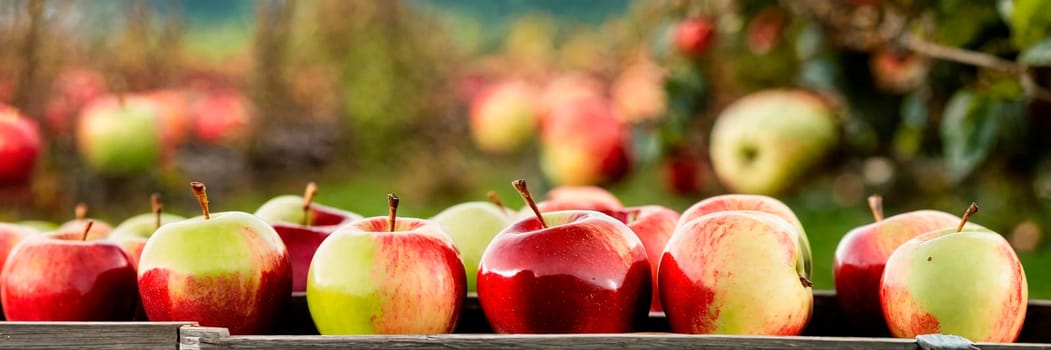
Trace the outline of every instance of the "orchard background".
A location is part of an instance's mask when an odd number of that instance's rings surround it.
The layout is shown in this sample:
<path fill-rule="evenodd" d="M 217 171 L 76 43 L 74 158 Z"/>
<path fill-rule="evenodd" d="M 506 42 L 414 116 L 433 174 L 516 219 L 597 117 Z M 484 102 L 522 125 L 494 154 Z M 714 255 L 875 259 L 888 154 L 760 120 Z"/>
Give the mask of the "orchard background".
<path fill-rule="evenodd" d="M 1051 227 L 1051 3 L 1042 0 L 658 1 L 472 1 L 462 0 L 374 1 L 310 0 L 209 1 L 197 0 L 103 1 L 12 0 L 0 2 L 0 103 L 15 107 L 38 124 L 43 144 L 29 178 L 0 186 L 0 221 L 46 220 L 58 223 L 72 218 L 75 203 L 88 203 L 91 216 L 115 222 L 149 209 L 149 193 L 160 192 L 169 211 L 190 216 L 197 205 L 186 185 L 191 179 L 207 183 L 214 209 L 252 211 L 275 194 L 299 193 L 307 181 L 319 182 L 318 202 L 371 216 L 386 213 L 385 193 L 398 193 L 404 215 L 428 217 L 455 203 L 482 199 L 493 189 L 514 208 L 521 205 L 509 181 L 525 177 L 538 193 L 560 183 L 603 185 L 628 205 L 661 204 L 680 210 L 705 197 L 731 191 L 714 173 L 708 146 L 713 125 L 723 109 L 748 93 L 779 88 L 803 88 L 820 96 L 836 113 L 837 141 L 785 188 L 771 193 L 791 206 L 806 228 L 815 254 L 815 288 L 831 289 L 832 254 L 839 239 L 850 229 L 873 221 L 864 198 L 873 193 L 883 194 L 888 215 L 918 209 L 937 209 L 960 215 L 972 200 L 982 207 L 973 220 L 1006 236 L 1022 256 L 1034 298 L 1051 298 L 1051 249 L 1042 237 Z M 605 117 L 551 133 L 529 124 L 524 136 L 479 129 L 469 117 L 495 91 L 513 91 L 511 101 L 493 108 L 539 120 L 557 100 L 585 94 L 600 104 L 577 107 Z M 107 121 L 126 132 L 113 137 L 90 136 L 81 124 L 90 107 L 149 103 L 150 120 L 163 120 L 159 132 L 119 118 Z M 612 142 L 621 146 L 614 160 L 593 169 L 561 169 L 543 162 L 540 155 L 572 142 Z M 683 27 L 689 21 L 704 45 L 688 47 Z M 116 149 L 113 158 L 91 160 L 84 149 Z M 523 142 L 507 146 L 479 134 L 501 140 L 519 136 Z"/>

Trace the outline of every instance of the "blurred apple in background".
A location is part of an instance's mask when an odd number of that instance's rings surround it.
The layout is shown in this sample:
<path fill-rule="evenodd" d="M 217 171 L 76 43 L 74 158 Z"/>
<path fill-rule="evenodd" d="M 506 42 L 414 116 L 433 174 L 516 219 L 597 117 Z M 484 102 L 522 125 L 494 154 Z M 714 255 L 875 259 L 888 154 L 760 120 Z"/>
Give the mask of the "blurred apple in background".
<path fill-rule="evenodd" d="M 686 151 L 681 151 L 672 154 L 663 160 L 661 164 L 661 177 L 667 190 L 673 195 L 682 196 L 695 195 L 701 193 L 705 179 L 705 172 L 708 164 L 698 156 Z"/>
<path fill-rule="evenodd" d="M 562 211 L 541 213 L 525 187 L 525 181 L 519 180 L 514 183 L 534 213 L 534 217 L 520 220 L 497 235 L 483 254 L 478 271 L 478 297 L 486 317 L 497 333 L 615 333 L 631 331 L 638 322 L 645 320 L 651 300 L 651 278 L 645 248 L 636 234 L 622 222 L 595 211 Z"/>
<path fill-rule="evenodd" d="M 291 296 L 292 278 L 288 254 L 279 236 L 271 226 L 254 215 L 242 212 L 210 213 L 204 185 L 195 181 L 191 186 L 201 205 L 203 216 L 164 225 L 153 234 L 145 245 L 139 262 L 138 283 L 144 309 L 150 321 L 168 321 L 193 320 L 204 326 L 225 327 L 233 334 L 264 334 L 272 330 Z"/>
<path fill-rule="evenodd" d="M 546 195 L 544 201 L 536 203 L 542 212 L 565 210 L 593 210 L 602 212 L 609 215 L 624 207 L 620 200 L 611 193 L 601 187 L 593 186 L 578 186 L 562 185 L 551 189 Z M 525 206 L 519 212 L 519 217 L 527 217 L 532 216 L 531 208 Z"/>
<path fill-rule="evenodd" d="M 180 145 L 187 140 L 189 129 L 189 106 L 191 98 L 189 92 L 177 90 L 159 90 L 151 92 L 147 95 L 156 104 L 159 118 L 160 133 L 163 155 L 165 159 L 169 159 Z"/>
<path fill-rule="evenodd" d="M 783 192 L 798 181 L 819 162 L 829 154 L 839 141 L 838 119 L 825 101 L 813 94 L 799 90 L 766 90 L 742 97 L 722 111 L 711 130 L 711 161 L 719 180 L 732 191 L 737 192 L 773 195 Z"/>
<path fill-rule="evenodd" d="M 389 216 L 363 219 L 342 227 L 327 238 L 318 249 L 309 271 L 307 290 L 307 301 L 311 316 L 321 335 L 346 334 L 427 334 L 448 333 L 453 330 L 459 317 L 466 294 L 465 270 L 452 240 L 434 221 L 396 217 L 397 197 L 389 194 Z"/>
<path fill-rule="evenodd" d="M 20 113 L 12 107 L 0 104 L 0 186 L 9 185 L 23 185 L 29 182 L 41 151 L 42 141 L 40 133 L 36 123 Z"/>
<path fill-rule="evenodd" d="M 712 19 L 700 17 L 685 18 L 675 29 L 675 41 L 676 47 L 680 53 L 687 57 L 694 58 L 699 57 L 708 51 L 714 40 L 716 32 L 715 24 Z"/>
<path fill-rule="evenodd" d="M 134 267 L 138 269 L 138 262 L 146 242 L 153 233 L 162 226 L 170 223 L 185 220 L 186 218 L 176 215 L 162 212 L 163 208 L 157 193 L 150 196 L 151 208 L 151 212 L 137 215 L 127 219 L 119 224 L 109 233 L 108 238 L 116 243 L 126 252 Z"/>
<path fill-rule="evenodd" d="M 880 286 L 881 305 L 892 335 L 901 338 L 913 338 L 919 335 L 937 333 L 958 335 L 976 342 L 1014 342 L 1019 335 L 1026 315 L 1028 299 L 1028 287 L 1025 273 L 1016 253 L 1004 237 L 981 226 L 964 227 L 966 222 L 978 209 L 973 202 L 957 226 L 926 233 L 916 237 L 901 245 L 887 260 Z"/>
<path fill-rule="evenodd" d="M 771 335 L 798 335 L 804 330 L 811 316 L 813 299 L 810 281 L 806 277 L 807 273 L 799 263 L 802 257 L 796 228 L 779 217 L 764 212 L 743 210 L 734 210 L 708 214 L 679 225 L 668 242 L 659 264 L 659 286 L 662 305 L 672 330 L 679 333 Z"/>
<path fill-rule="evenodd" d="M 74 219 L 66 222 L 59 226 L 55 231 L 63 231 L 80 232 L 87 226 L 88 222 L 92 223 L 88 238 L 92 240 L 105 238 L 113 229 L 109 223 L 98 219 L 87 217 L 89 207 L 83 203 L 79 203 L 75 206 L 74 213 Z"/>
<path fill-rule="evenodd" d="M 472 139 L 477 147 L 484 152 L 498 154 L 512 153 L 520 150 L 534 138 L 538 122 L 538 94 L 535 88 L 523 81 L 512 81 L 501 81 L 490 86 L 474 97 L 471 104 L 470 119 L 470 131 Z"/>
<path fill-rule="evenodd" d="M 192 130 L 196 138 L 207 143 L 229 145 L 240 145 L 246 142 L 253 131 L 254 119 L 254 108 L 250 101 L 238 90 L 226 88 L 218 88 L 213 90 L 205 91 L 202 96 L 191 106 L 190 113 L 192 121 Z"/>
<path fill-rule="evenodd" d="M 160 166 L 162 149 L 160 112 L 159 107 L 152 99 L 139 95 L 114 96 L 108 95 L 94 100 L 82 110 L 77 128 L 77 142 L 79 153 L 86 164 L 95 171 L 105 175 L 118 176 L 127 176 L 147 173 Z"/>
<path fill-rule="evenodd" d="M 255 212 L 256 216 L 268 222 L 280 236 L 288 251 L 292 270 L 293 292 L 302 292 L 306 290 L 307 276 L 312 259 L 318 247 L 330 234 L 346 224 L 362 219 L 358 214 L 319 204 L 313 201 L 318 191 L 315 182 L 309 182 L 306 187 L 303 197 L 291 195 L 284 195 L 273 198 L 265 203 Z"/>
<path fill-rule="evenodd" d="M 0 296 L 6 321 L 114 321 L 131 320 L 139 299 L 134 268 L 121 248 L 109 241 L 91 239 L 86 232 L 90 225 L 80 231 L 57 232 L 26 239 L 16 246 L 7 260 L 0 278 Z"/>
<path fill-rule="evenodd" d="M 553 110 L 566 103 L 571 103 L 582 99 L 599 98 L 604 98 L 606 89 L 605 84 L 597 78 L 586 73 L 574 72 L 562 74 L 549 81 L 544 87 L 540 97 L 540 121 L 541 127 L 548 122 L 548 117 Z"/>
<path fill-rule="evenodd" d="M 896 52 L 890 49 L 882 49 L 871 54 L 869 63 L 871 73 L 878 87 L 885 91 L 895 93 L 904 93 L 916 88 L 925 81 L 930 68 L 931 60 L 927 57 L 919 54 L 908 52 Z"/>
<path fill-rule="evenodd" d="M 629 124 L 658 119 L 667 111 L 667 96 L 664 89 L 666 71 L 646 56 L 643 56 L 622 71 L 611 86 L 611 97 L 619 111 L 618 116 L 623 117 L 622 121 Z"/>
<path fill-rule="evenodd" d="M 61 135 L 67 135 L 72 133 L 76 123 L 77 117 L 83 107 L 92 100 L 105 94 L 108 90 L 105 77 L 99 72 L 85 68 L 75 68 L 63 71 L 56 77 L 51 88 L 51 94 L 44 113 L 47 126 L 53 131 Z"/>
<path fill-rule="evenodd" d="M 668 241 L 675 230 L 680 214 L 672 209 L 656 205 L 647 205 L 647 206 L 624 208 L 624 221 L 640 239 L 646 251 L 651 270 L 652 296 L 650 311 L 658 312 L 663 311 L 661 306 L 658 285 L 658 267 L 660 259 Z"/>
<path fill-rule="evenodd" d="M 618 180 L 628 173 L 632 164 L 628 151 L 630 136 L 626 126 L 621 123 L 620 118 L 607 100 L 598 98 L 585 98 L 560 104 L 552 109 L 542 125 L 541 138 L 540 167 L 543 173 L 555 185 L 594 185 Z"/>
<path fill-rule="evenodd" d="M 880 303 L 879 288 L 885 265 L 891 254 L 902 244 L 919 235 L 939 229 L 952 227 L 960 221 L 959 217 L 943 212 L 931 210 L 921 210 L 904 213 L 883 219 L 882 198 L 878 196 L 870 196 L 869 203 L 876 222 L 852 229 L 840 241 L 836 249 L 833 266 L 837 300 L 849 320 L 853 323 L 854 329 L 867 335 L 880 336 L 889 334 Z"/>
<path fill-rule="evenodd" d="M 514 222 L 517 214 L 496 203 L 480 201 L 473 201 L 459 204 L 449 207 L 430 219 L 436 223 L 451 237 L 460 254 L 466 271 L 467 292 L 476 292 L 476 280 L 479 262 L 483 253 L 493 238 L 504 229 Z"/>

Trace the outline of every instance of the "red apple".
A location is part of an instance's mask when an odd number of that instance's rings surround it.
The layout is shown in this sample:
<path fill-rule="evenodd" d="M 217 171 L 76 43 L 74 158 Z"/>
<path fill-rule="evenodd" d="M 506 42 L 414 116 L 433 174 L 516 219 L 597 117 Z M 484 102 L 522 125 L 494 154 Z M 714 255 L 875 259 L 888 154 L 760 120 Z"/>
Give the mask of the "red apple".
<path fill-rule="evenodd" d="M 896 249 L 907 241 L 921 234 L 943 228 L 951 227 L 960 221 L 960 217 L 939 211 L 923 210 L 904 213 L 883 219 L 881 200 L 880 196 L 872 196 L 869 200 L 876 222 L 852 229 L 840 241 L 835 252 L 834 265 L 834 277 L 837 299 L 844 312 L 853 324 L 855 329 L 869 335 L 889 335 L 883 314 L 879 296 L 879 285 L 887 260 Z"/>
<path fill-rule="evenodd" d="M 685 20 L 677 26 L 675 36 L 675 42 L 679 52 L 688 57 L 694 58 L 703 55 L 710 47 L 715 36 L 715 25 L 711 19 L 700 17 L 693 17 Z"/>
<path fill-rule="evenodd" d="M 870 59 L 870 69 L 877 86 L 882 90 L 894 93 L 904 93 L 916 88 L 925 81 L 930 68 L 931 61 L 928 57 L 914 53 L 901 53 L 883 49 L 873 53 Z"/>
<path fill-rule="evenodd" d="M 36 124 L 13 108 L 5 105 L 0 105 L 0 185 L 22 185 L 28 182 L 33 171 L 42 146 L 41 136 Z"/>
<path fill-rule="evenodd" d="M 86 240 L 88 232 L 62 231 L 24 240 L 10 253 L 0 277 L 0 296 L 6 321 L 110 321 L 131 320 L 139 300 L 134 268 L 123 250 L 112 242 L 100 240 Z"/>
<path fill-rule="evenodd" d="M 21 225 L 6 223 L 0 223 L 0 271 L 3 271 L 4 262 L 14 247 L 25 238 L 41 233 L 41 231 L 31 227 Z"/>
<path fill-rule="evenodd" d="M 85 203 L 78 203 L 75 207 L 75 218 L 62 224 L 56 231 L 74 231 L 74 232 L 83 230 L 90 221 L 92 223 L 88 237 L 90 240 L 106 238 L 112 230 L 112 226 L 106 222 L 96 219 L 87 217 L 88 207 Z"/>
<path fill-rule="evenodd" d="M 760 211 L 734 210 L 712 213 L 679 225 L 668 242 L 659 264 L 659 286 L 661 301 L 672 331 L 680 333 L 774 335 L 797 335 L 802 332 L 810 319 L 813 301 L 811 285 L 802 266 L 798 262 L 803 258 L 798 239 L 798 230 L 777 216 Z"/>
<path fill-rule="evenodd" d="M 646 251 L 651 270 L 652 296 L 650 311 L 657 312 L 663 311 L 660 301 L 658 285 L 658 264 L 668 241 L 675 230 L 680 213 L 665 207 L 656 205 L 627 208 L 623 209 L 625 222 L 640 239 Z"/>
<path fill-rule="evenodd" d="M 667 74 L 663 68 L 643 54 L 642 58 L 633 63 L 621 72 L 611 86 L 611 97 L 619 111 L 618 116 L 622 117 L 625 123 L 632 124 L 659 119 L 664 115 L 667 109 L 668 98 L 665 89 L 665 79 Z"/>
<path fill-rule="evenodd" d="M 673 194 L 680 196 L 694 195 L 701 192 L 704 180 L 704 172 L 706 163 L 697 157 L 688 153 L 684 152 L 672 154 L 669 158 L 665 159 L 661 166 L 661 175 L 666 188 Z"/>
<path fill-rule="evenodd" d="M 609 101 L 601 98 L 583 98 L 557 105 L 546 118 L 542 127 L 541 140 L 541 169 L 545 176 L 557 185 L 593 185 L 616 181 L 626 175 L 632 165 L 628 150 L 630 138 L 627 128 L 623 125 Z"/>
<path fill-rule="evenodd" d="M 241 92 L 231 89 L 221 89 L 209 92 L 191 107 L 192 129 L 197 139 L 208 143 L 219 144 L 238 145 L 247 141 L 247 137 L 251 136 L 254 117 L 252 104 Z"/>
<path fill-rule="evenodd" d="M 470 134 L 476 146 L 483 151 L 490 153 L 512 153 L 520 150 L 534 138 L 539 117 L 537 112 L 538 108 L 537 93 L 533 87 L 526 82 L 518 81 L 507 81 L 495 84 L 489 87 L 473 99 L 471 106 L 470 121 Z"/>
<path fill-rule="evenodd" d="M 614 333 L 631 331 L 636 322 L 644 319 L 651 300 L 651 290 L 649 266 L 642 242 L 625 224 L 606 215 L 591 211 L 564 211 L 541 213 L 528 193 L 523 180 L 514 183 L 537 216 L 519 221 L 498 234 L 487 248 L 480 262 L 477 285 L 480 304 L 493 329 L 500 333 Z"/>

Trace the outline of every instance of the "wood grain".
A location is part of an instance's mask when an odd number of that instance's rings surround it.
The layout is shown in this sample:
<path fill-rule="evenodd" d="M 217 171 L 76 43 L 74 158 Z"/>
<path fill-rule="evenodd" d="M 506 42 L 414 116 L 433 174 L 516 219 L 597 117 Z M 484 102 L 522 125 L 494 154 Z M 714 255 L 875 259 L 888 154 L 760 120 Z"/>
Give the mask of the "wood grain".
<path fill-rule="evenodd" d="M 195 324 L 188 322 L 0 322 L 0 349 L 47 349 L 64 348 L 89 349 L 172 349 L 179 339 L 181 327 Z"/>

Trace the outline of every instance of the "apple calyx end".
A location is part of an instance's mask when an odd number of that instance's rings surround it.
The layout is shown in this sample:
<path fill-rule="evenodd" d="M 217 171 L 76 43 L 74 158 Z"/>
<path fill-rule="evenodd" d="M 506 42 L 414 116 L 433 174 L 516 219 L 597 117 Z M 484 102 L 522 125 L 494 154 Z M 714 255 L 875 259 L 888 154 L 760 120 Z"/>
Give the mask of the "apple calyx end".
<path fill-rule="evenodd" d="M 877 194 L 873 194 L 867 198 L 868 204 L 873 216 L 875 222 L 879 222 L 884 219 L 883 204 L 883 200 L 881 196 Z"/>
<path fill-rule="evenodd" d="M 150 195 L 151 209 L 155 216 L 156 220 L 156 226 L 155 230 L 160 228 L 162 225 L 162 221 L 161 217 L 163 210 L 163 205 L 160 201 L 160 193 L 153 193 Z"/>
<path fill-rule="evenodd" d="M 80 202 L 81 203 L 77 203 L 74 209 L 74 216 L 75 220 L 83 220 L 86 218 L 87 210 L 88 212 L 88 207 L 86 203 Z"/>
<path fill-rule="evenodd" d="M 205 220 L 209 220 L 210 217 L 207 194 L 206 193 L 206 186 L 200 182 L 195 181 L 190 183 L 191 190 L 192 190 L 201 207 L 203 215 Z"/>
<path fill-rule="evenodd" d="M 81 241 L 86 241 L 92 227 L 94 223 L 93 220 L 89 220 L 85 225 L 85 226 L 81 239 Z"/>
<path fill-rule="evenodd" d="M 513 187 L 518 191 L 520 195 L 526 203 L 532 210 L 539 221 L 543 229 L 549 228 L 541 212 L 531 194 L 528 189 L 525 179 L 517 179 L 512 182 Z"/>
<path fill-rule="evenodd" d="M 975 202 L 972 202 L 967 209 L 963 215 L 959 224 L 956 229 L 956 232 L 961 232 L 969 219 L 973 215 L 977 212 L 979 208 Z"/>
<path fill-rule="evenodd" d="M 391 193 L 387 195 L 388 199 L 389 217 L 388 222 L 389 228 L 389 232 L 395 232 L 396 222 L 396 215 L 400 200 L 395 194 Z"/>
<path fill-rule="evenodd" d="M 310 215 L 312 202 L 313 202 L 318 190 L 315 182 L 312 181 L 307 183 L 304 194 L 303 198 L 304 198 L 302 207 L 303 213 L 303 218 L 301 224 L 305 226 L 310 226 L 311 224 Z"/>

